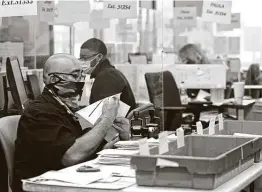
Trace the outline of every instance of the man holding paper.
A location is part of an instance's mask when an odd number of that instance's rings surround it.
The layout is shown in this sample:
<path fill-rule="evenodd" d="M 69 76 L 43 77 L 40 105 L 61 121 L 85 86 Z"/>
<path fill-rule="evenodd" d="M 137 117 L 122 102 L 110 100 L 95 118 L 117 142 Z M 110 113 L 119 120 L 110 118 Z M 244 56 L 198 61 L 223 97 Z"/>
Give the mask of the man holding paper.
<path fill-rule="evenodd" d="M 43 72 L 45 87 L 41 95 L 27 107 L 21 117 L 19 122 L 15 147 L 14 169 L 13 192 L 18 192 L 22 191 L 21 179 L 31 178 L 39 175 L 51 170 L 57 170 L 83 162 L 94 158 L 97 152 L 104 148 L 111 147 L 117 140 L 113 139 L 107 143 L 104 138 L 112 127 L 118 131 L 120 139 L 129 139 L 129 122 L 123 118 L 116 118 L 120 101 L 114 97 L 104 100 L 102 110 L 102 114 L 95 124 L 91 129 L 86 129 L 83 131 L 74 112 L 78 110 L 77 101 L 81 94 L 84 83 L 84 75 L 79 61 L 73 56 L 66 54 L 58 54 L 52 56 L 46 61 Z"/>

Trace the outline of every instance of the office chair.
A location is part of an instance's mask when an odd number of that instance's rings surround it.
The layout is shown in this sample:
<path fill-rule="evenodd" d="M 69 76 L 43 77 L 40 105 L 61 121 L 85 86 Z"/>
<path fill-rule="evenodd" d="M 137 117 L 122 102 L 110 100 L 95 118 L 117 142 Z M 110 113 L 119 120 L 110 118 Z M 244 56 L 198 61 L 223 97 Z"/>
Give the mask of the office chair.
<path fill-rule="evenodd" d="M 153 103 L 158 112 L 157 112 L 160 117 L 162 118 L 162 122 L 164 122 L 164 127 L 161 128 L 164 130 L 173 131 L 180 127 L 183 121 L 182 120 L 182 113 L 187 109 L 184 107 L 182 107 L 179 90 L 178 89 L 177 85 L 173 76 L 170 71 L 165 71 L 161 72 L 151 73 L 146 73 L 145 78 L 148 90 L 150 101 L 152 103 Z"/>
<path fill-rule="evenodd" d="M 15 107 L 18 111 L 19 114 L 21 114 L 26 106 L 28 105 L 29 101 L 30 101 L 28 97 L 26 88 L 22 74 L 20 67 L 20 65 L 18 59 L 15 57 L 11 57 L 13 58 L 8 57 L 7 59 L 6 68 L 7 77 L 9 86 L 15 106 Z"/>
<path fill-rule="evenodd" d="M 3 173 L 1 168 L 1 172 L 1 184 L 0 184 L 4 189 L 9 188 L 9 192 L 10 191 L 13 177 L 13 164 L 14 154 L 15 144 L 15 140 L 17 136 L 17 130 L 18 124 L 20 117 L 20 115 L 16 115 L 14 116 L 10 116 L 1 118 L 0 121 L 0 136 L 1 158 L 0 156 L 1 162 L 1 167 L 2 167 L 4 168 Z"/>

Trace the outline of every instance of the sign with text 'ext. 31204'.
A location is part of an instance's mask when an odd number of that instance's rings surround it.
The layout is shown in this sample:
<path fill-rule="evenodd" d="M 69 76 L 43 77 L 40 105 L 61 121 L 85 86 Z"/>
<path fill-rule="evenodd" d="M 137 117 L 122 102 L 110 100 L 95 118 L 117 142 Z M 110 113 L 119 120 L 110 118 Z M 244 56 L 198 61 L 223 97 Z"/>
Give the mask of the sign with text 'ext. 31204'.
<path fill-rule="evenodd" d="M 118 19 L 133 18 L 137 18 L 137 9 L 138 5 L 137 1 L 132 0 L 128 1 L 123 1 L 125 0 L 120 1 L 118 0 L 114 1 L 110 1 L 104 0 L 103 17 L 106 18 Z"/>
<path fill-rule="evenodd" d="M 203 4 L 202 20 L 209 22 L 214 22 L 224 24 L 230 24 L 231 22 L 231 15 L 232 1 L 204 1 Z"/>
<path fill-rule="evenodd" d="M 4 17 L 19 16 L 33 15 L 37 15 L 37 0 L 0 0 L 0 17 Z"/>

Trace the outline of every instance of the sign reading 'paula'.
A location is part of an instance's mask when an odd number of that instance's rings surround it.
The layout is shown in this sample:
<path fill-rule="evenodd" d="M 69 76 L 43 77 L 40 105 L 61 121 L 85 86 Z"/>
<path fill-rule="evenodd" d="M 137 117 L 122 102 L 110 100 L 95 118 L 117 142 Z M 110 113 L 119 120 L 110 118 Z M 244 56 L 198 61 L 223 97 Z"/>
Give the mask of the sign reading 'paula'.
<path fill-rule="evenodd" d="M 232 2 L 230 1 L 204 1 L 203 4 L 202 17 L 204 21 L 210 22 L 214 22 L 224 24 L 230 24 L 231 22 L 231 14 Z"/>
<path fill-rule="evenodd" d="M 33 15 L 37 15 L 37 0 L 0 0 L 1 4 L 0 5 L 0 17 L 4 17 L 19 16 Z"/>

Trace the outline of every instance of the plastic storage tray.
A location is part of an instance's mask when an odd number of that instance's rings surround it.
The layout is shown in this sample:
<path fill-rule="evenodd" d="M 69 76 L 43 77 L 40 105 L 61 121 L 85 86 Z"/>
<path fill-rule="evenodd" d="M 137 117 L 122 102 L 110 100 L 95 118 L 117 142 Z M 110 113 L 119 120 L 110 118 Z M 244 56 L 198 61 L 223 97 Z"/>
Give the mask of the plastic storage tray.
<path fill-rule="evenodd" d="M 218 135 L 234 135 L 234 133 L 242 133 L 246 134 L 261 135 L 262 137 L 262 121 L 241 121 L 227 120 L 225 121 L 224 122 L 224 128 L 223 130 L 219 130 L 219 124 L 215 125 L 215 134 Z M 259 146 L 260 150 L 260 153 L 257 153 L 256 160 L 256 162 L 260 162 L 262 159 L 262 142 Z M 204 134 L 208 134 L 209 130 L 207 129 L 203 130 Z"/>
<path fill-rule="evenodd" d="M 259 152 L 259 146 L 261 138 L 244 138 L 224 135 L 226 136 L 189 135 L 191 136 L 185 136 L 185 146 L 177 149 L 177 142 L 175 141 L 169 143 L 169 152 L 162 155 L 158 155 L 158 146 L 150 149 L 151 156 L 133 156 L 131 159 L 131 166 L 136 169 L 136 179 L 137 185 L 146 186 L 153 186 L 176 187 L 200 189 L 213 189 L 217 187 L 240 173 L 254 164 L 254 160 L 255 154 Z M 158 160 L 166 160 L 177 165 L 176 167 L 166 165 L 165 167 L 158 166 Z"/>

